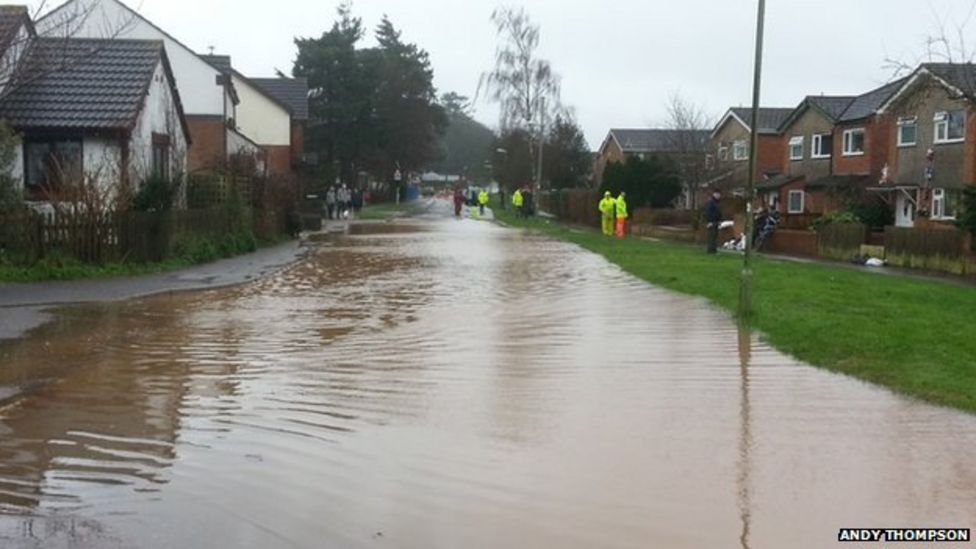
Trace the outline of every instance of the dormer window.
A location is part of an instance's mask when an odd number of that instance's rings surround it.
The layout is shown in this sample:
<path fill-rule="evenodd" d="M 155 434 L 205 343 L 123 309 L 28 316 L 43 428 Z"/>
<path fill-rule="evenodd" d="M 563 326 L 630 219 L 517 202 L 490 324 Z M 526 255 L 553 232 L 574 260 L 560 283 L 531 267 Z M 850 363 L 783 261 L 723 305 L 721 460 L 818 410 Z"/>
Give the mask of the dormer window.
<path fill-rule="evenodd" d="M 935 144 L 957 143 L 965 140 L 965 112 L 961 110 L 955 111 L 947 111 L 937 112 L 934 117 L 935 127 Z"/>

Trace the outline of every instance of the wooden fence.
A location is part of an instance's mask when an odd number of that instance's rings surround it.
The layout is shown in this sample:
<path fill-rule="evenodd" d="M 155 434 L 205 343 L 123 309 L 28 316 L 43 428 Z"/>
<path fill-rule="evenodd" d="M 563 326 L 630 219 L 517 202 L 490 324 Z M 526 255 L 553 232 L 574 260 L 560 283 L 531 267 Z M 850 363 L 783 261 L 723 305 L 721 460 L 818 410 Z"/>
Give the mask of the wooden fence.
<path fill-rule="evenodd" d="M 885 232 L 885 244 L 886 258 L 891 265 L 905 267 L 949 272 L 963 275 L 967 270 L 966 235 L 961 231 L 954 229 L 933 229 L 886 227 Z"/>
<path fill-rule="evenodd" d="M 868 227 L 860 223 L 830 223 L 820 228 L 818 232 L 818 249 L 820 257 L 843 261 L 849 261 L 861 253 L 861 246 L 868 242 Z"/>
<path fill-rule="evenodd" d="M 32 212 L 4 220 L 0 229 L 0 248 L 11 262 L 29 265 L 49 256 L 65 256 L 87 263 L 103 263 L 115 261 L 142 262 L 160 261 L 168 257 L 181 239 L 198 238 L 216 239 L 228 234 L 252 228 L 252 216 L 231 216 L 227 208 L 210 208 L 198 210 L 181 210 L 158 213 L 145 212 L 48 214 L 44 215 Z"/>

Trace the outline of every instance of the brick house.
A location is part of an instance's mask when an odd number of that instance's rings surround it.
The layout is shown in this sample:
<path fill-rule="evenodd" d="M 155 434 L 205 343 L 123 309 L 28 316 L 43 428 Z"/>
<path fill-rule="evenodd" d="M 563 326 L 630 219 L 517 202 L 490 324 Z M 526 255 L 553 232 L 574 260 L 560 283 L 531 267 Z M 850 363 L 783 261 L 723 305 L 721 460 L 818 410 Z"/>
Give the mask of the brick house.
<path fill-rule="evenodd" d="M 972 101 L 976 94 L 976 66 L 969 64 L 933 64 L 922 65 L 904 81 L 879 110 L 890 120 L 886 137 L 887 163 L 880 183 L 871 190 L 882 194 L 895 209 L 895 225 L 902 227 L 949 227 L 955 219 L 961 193 L 965 187 L 976 183 L 976 110 Z"/>
<path fill-rule="evenodd" d="M 598 151 L 594 169 L 597 187 L 601 187 L 605 170 L 610 163 L 622 163 L 631 157 L 646 159 L 653 157 L 669 157 L 677 163 L 684 179 L 685 193 L 679 198 L 680 206 L 687 208 L 696 208 L 696 197 L 692 191 L 698 186 L 698 181 L 706 175 L 705 155 L 708 147 L 708 132 L 703 130 L 643 129 L 611 129 Z"/>
<path fill-rule="evenodd" d="M 24 9 L 0 7 L 0 30 L 25 37 L 24 47 L 11 57 L 10 75 L 0 100 L 0 116 L 21 136 L 22 146 L 13 163 L 12 176 L 23 184 L 26 198 L 42 208 L 44 203 L 60 198 L 59 191 L 68 183 L 90 182 L 108 198 L 121 189 L 116 185 L 130 185 L 133 190 L 152 176 L 169 178 L 185 172 L 190 133 L 165 47 L 161 41 L 58 38 L 38 36 Z M 7 37 L 0 37 L 9 47 Z"/>
<path fill-rule="evenodd" d="M 751 131 L 752 108 L 731 108 L 715 127 L 710 137 L 709 163 L 711 167 L 711 176 L 699 191 L 703 196 L 707 196 L 712 188 L 721 188 L 728 194 L 741 194 L 748 183 L 748 166 Z M 783 143 L 779 131 L 780 126 L 793 110 L 788 108 L 761 108 L 758 114 L 758 138 L 757 169 L 760 179 L 774 178 L 782 174 Z"/>

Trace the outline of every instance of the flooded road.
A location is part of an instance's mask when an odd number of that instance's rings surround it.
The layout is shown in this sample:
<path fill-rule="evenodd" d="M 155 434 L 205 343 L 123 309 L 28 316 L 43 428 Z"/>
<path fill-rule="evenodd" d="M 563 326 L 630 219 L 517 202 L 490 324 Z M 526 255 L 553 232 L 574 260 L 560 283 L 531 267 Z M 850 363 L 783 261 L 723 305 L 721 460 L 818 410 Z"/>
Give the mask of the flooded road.
<path fill-rule="evenodd" d="M 0 346 L 0 384 L 33 384 L 31 395 L 0 411 L 0 547 L 493 548 L 834 548 L 841 527 L 975 527 L 976 512 L 976 418 L 907 400 L 854 380 L 804 366 L 739 333 L 727 315 L 698 300 L 647 286 L 599 258 L 573 246 L 475 221 L 431 217 L 366 228 L 318 245 L 303 262 L 276 276 L 240 288 L 69 309 L 28 339 Z"/>

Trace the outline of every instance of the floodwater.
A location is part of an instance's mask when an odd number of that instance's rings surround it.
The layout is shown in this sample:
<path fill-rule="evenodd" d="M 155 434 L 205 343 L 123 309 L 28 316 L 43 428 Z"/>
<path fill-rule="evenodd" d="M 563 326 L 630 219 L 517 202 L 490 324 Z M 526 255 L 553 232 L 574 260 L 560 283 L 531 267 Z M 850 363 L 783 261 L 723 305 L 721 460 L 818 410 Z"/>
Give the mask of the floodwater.
<path fill-rule="evenodd" d="M 976 527 L 976 418 L 908 400 L 859 382 L 797 363 L 738 331 L 727 316 L 701 301 L 645 285 L 601 259 L 569 245 L 471 220 L 455 221 L 438 211 L 428 217 L 368 228 L 316 244 L 306 261 L 276 276 L 240 288 L 68 309 L 30 338 L 0 347 L 0 384 L 32 384 L 29 395 L 0 411 L 0 547 L 269 548 L 815 548 L 836 547 L 838 529 L 853 527 Z"/>

